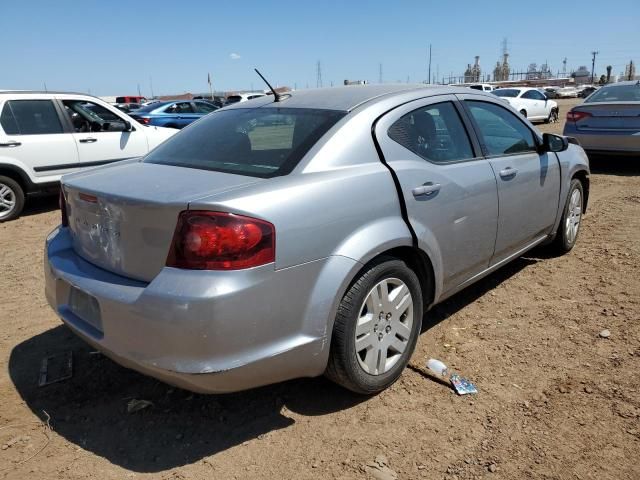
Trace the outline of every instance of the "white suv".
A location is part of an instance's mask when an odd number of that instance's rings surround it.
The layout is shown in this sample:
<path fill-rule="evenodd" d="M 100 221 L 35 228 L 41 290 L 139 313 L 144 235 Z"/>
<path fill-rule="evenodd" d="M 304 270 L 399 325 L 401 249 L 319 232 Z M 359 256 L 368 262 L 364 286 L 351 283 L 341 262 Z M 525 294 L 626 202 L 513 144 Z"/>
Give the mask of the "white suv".
<path fill-rule="evenodd" d="M 153 148 L 178 131 L 174 129 L 141 125 L 123 112 L 95 97 L 81 94 L 20 91 L 0 91 L 0 222 L 16 218 L 22 210 L 26 195 L 56 191 L 61 175 L 81 169 L 145 155 Z"/>

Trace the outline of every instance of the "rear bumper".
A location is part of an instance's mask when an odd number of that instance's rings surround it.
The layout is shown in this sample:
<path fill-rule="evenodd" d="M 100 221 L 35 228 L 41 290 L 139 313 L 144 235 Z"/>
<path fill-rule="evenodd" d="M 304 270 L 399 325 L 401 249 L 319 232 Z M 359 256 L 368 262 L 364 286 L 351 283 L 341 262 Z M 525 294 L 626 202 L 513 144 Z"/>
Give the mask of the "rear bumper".
<path fill-rule="evenodd" d="M 625 155 L 640 155 L 640 132 L 626 131 L 627 132 L 609 131 L 601 131 L 593 130 L 591 131 L 579 130 L 569 123 L 567 123 L 564 130 L 564 135 L 575 137 L 580 143 L 584 150 L 590 153 L 601 153 Z"/>
<path fill-rule="evenodd" d="M 343 257 L 332 257 L 277 271 L 273 265 L 233 272 L 189 271 L 166 268 L 149 284 L 122 277 L 96 267 L 78 256 L 73 250 L 67 229 L 58 228 L 47 237 L 45 263 L 45 291 L 47 300 L 66 325 L 93 346 L 120 364 L 185 389 L 205 393 L 231 392 L 299 377 L 320 375 L 324 372 L 328 351 L 328 323 L 334 307 L 327 299 L 333 294 L 325 291 L 317 301 L 317 278 L 327 267 L 338 272 L 353 268 L 354 261 Z M 99 321 L 82 319 L 71 310 L 70 293 L 74 288 L 93 297 L 99 306 Z"/>

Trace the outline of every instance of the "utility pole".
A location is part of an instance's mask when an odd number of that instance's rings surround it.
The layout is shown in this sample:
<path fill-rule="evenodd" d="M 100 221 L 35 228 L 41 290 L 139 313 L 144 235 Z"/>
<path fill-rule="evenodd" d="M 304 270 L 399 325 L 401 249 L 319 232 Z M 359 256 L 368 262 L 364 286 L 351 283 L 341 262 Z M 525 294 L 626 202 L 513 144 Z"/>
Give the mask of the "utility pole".
<path fill-rule="evenodd" d="M 138 82 L 137 86 L 138 96 L 142 97 L 140 96 L 142 96 L 141 93 L 140 85 Z"/>
<path fill-rule="evenodd" d="M 566 71 L 567 59 L 565 56 L 562 62 L 563 64 L 563 77 L 566 77 Z"/>
<path fill-rule="evenodd" d="M 319 61 L 317 61 L 317 67 L 316 65 L 317 75 L 317 82 L 316 86 L 317 88 L 321 88 L 323 86 L 322 83 L 322 79 L 321 62 Z"/>
<path fill-rule="evenodd" d="M 432 46 L 433 45 L 429 44 L 429 54 L 428 73 L 428 80 L 430 84 L 432 81 L 431 76 L 431 72 L 432 54 Z"/>
<path fill-rule="evenodd" d="M 155 98 L 154 92 L 153 89 L 153 85 L 152 78 L 150 75 L 149 79 L 150 83 L 151 97 L 154 98 Z"/>
<path fill-rule="evenodd" d="M 592 56 L 592 65 L 591 80 L 591 84 L 595 83 L 594 82 L 594 78 L 595 64 L 596 55 L 599 54 L 599 51 L 593 51 L 591 52 Z"/>
<path fill-rule="evenodd" d="M 382 63 L 380 63 L 379 66 L 379 83 L 382 84 L 383 82 L 383 70 Z"/>

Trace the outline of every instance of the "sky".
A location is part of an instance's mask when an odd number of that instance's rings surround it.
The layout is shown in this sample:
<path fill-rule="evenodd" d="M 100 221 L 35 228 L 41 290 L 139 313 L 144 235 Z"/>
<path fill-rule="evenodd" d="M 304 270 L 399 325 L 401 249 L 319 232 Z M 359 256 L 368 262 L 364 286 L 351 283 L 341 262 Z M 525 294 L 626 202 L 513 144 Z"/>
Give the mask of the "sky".
<path fill-rule="evenodd" d="M 503 38 L 507 38 L 512 71 L 525 70 L 530 63 L 548 63 L 554 73 L 562 69 L 562 61 L 566 56 L 568 72 L 583 65 L 591 69 L 591 52 L 596 50 L 596 74 L 603 74 L 607 65 L 612 65 L 614 74 L 620 73 L 629 61 L 640 62 L 640 0 L 562 2 L 477 1 L 332 1 L 219 1 L 111 0 L 103 2 L 0 0 L 0 41 L 3 46 L 0 67 L 0 89 L 44 89 L 86 92 L 96 95 L 136 95 L 139 88 L 143 96 L 208 92 L 207 76 L 210 72 L 215 91 L 264 89 L 253 68 L 258 67 L 272 84 L 300 89 L 317 86 L 317 65 L 320 61 L 323 86 L 338 85 L 345 79 L 378 82 L 382 65 L 382 82 L 422 82 L 428 78 L 428 49 L 432 45 L 431 71 L 441 82 L 443 76 L 461 75 L 478 54 L 483 73 L 490 73 L 501 55 Z"/>

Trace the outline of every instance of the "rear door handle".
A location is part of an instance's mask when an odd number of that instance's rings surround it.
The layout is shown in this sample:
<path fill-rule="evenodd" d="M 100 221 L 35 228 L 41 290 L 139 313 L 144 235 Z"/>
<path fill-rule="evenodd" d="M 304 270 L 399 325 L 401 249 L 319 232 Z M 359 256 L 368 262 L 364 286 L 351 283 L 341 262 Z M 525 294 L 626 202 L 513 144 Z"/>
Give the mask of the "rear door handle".
<path fill-rule="evenodd" d="M 13 147 L 17 147 L 21 145 L 21 142 L 11 141 L 7 141 L 9 142 L 1 143 L 0 142 L 0 147 L 7 147 L 11 148 Z"/>
<path fill-rule="evenodd" d="M 412 189 L 412 193 L 414 197 L 429 196 L 433 195 L 440 190 L 441 186 L 440 184 L 427 183 L 421 186 L 416 187 Z"/>
<path fill-rule="evenodd" d="M 514 176 L 518 173 L 517 169 L 511 167 L 507 167 L 499 172 L 500 177 L 503 178 L 509 178 Z"/>
<path fill-rule="evenodd" d="M 84 138 L 79 140 L 80 143 L 94 143 L 98 141 L 96 138 L 90 137 L 88 138 Z"/>

